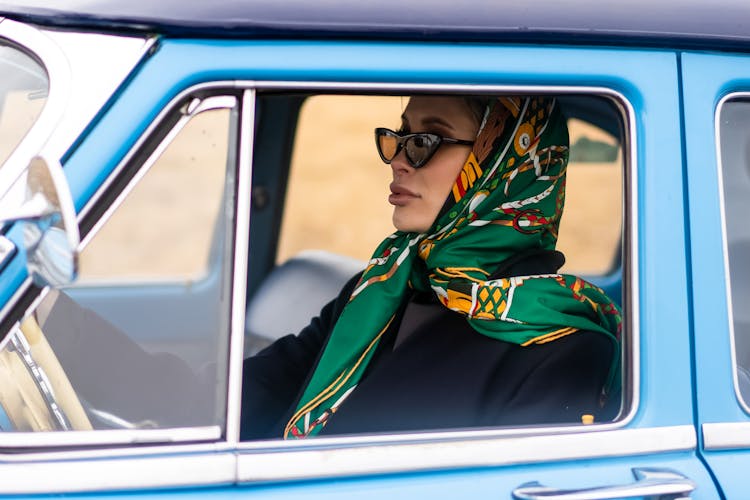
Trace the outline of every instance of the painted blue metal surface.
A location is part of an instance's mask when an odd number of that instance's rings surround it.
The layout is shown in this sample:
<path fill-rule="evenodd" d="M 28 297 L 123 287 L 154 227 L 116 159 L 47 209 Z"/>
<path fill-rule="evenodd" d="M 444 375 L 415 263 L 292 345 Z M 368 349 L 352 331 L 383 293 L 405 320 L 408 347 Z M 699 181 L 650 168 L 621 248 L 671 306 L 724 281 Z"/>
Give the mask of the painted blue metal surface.
<path fill-rule="evenodd" d="M 44 24 L 168 33 L 181 36 L 248 37 L 338 37 L 376 39 L 412 39 L 480 41 L 498 40 L 509 41 L 555 40 L 560 43 L 654 44 L 670 47 L 684 45 L 750 47 L 748 24 L 750 4 L 742 0 L 721 0 L 708 4 L 700 0 L 683 0 L 610 2 L 537 0 L 530 2 L 488 2 L 484 0 L 462 1 L 460 9 L 451 0 L 410 1 L 386 0 L 366 2 L 288 0 L 283 2 L 264 0 L 217 0 L 206 2 L 172 0 L 159 2 L 98 0 L 84 2 L 69 0 L 52 3 L 46 0 L 1 0 L 0 12 L 12 17 Z"/>
<path fill-rule="evenodd" d="M 689 54 L 683 55 L 686 137 L 688 159 L 687 168 L 690 203 L 689 210 L 691 233 L 692 281 L 696 362 L 696 398 L 699 423 L 750 422 L 750 415 L 744 412 L 737 399 L 733 386 L 729 322 L 721 231 L 720 206 L 717 158 L 717 145 L 714 140 L 715 114 L 719 100 L 724 96 L 735 91 L 750 91 L 750 74 L 747 70 L 747 58 L 715 54 Z M 703 451 L 708 463 L 721 483 L 727 498 L 741 498 L 747 495 L 746 465 L 750 459 L 750 449 L 723 451 Z"/>
<path fill-rule="evenodd" d="M 691 231 L 692 271 L 693 308 L 696 351 L 696 368 L 701 377 L 696 380 L 699 416 L 702 422 L 733 422 L 750 420 L 737 403 L 731 379 L 731 356 L 726 287 L 722 243 L 717 158 L 717 147 L 714 140 L 714 113 L 721 97 L 732 91 L 750 90 L 750 78 L 746 71 L 744 58 L 718 55 L 684 54 L 683 58 L 686 129 L 690 205 L 689 210 Z"/>

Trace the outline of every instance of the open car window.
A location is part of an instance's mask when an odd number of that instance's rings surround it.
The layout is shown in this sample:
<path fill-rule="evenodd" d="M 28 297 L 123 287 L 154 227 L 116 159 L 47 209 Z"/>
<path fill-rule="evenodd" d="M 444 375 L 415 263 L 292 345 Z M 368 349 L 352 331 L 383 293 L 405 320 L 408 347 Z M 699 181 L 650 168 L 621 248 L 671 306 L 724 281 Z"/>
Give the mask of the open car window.
<path fill-rule="evenodd" d="M 272 168 L 281 168 L 281 185 L 271 191 L 270 201 L 253 214 L 251 224 L 258 232 L 272 211 L 281 222 L 276 253 L 264 261 L 268 270 L 264 279 L 251 280 L 245 343 L 246 355 L 254 355 L 285 335 L 298 333 L 320 313 L 322 307 L 338 295 L 346 282 L 364 269 L 378 244 L 395 230 L 391 221 L 392 207 L 388 202 L 389 184 L 392 180 L 391 167 L 380 160 L 375 147 L 373 133 L 375 127 L 399 128 L 401 115 L 408 101 L 408 95 L 272 94 L 259 95 L 260 129 L 257 135 L 254 168 L 254 194 L 274 185 L 266 177 Z M 564 214 L 559 232 L 558 249 L 565 254 L 566 262 L 560 272 L 581 276 L 602 288 L 620 306 L 623 294 L 623 255 L 625 143 L 622 111 L 610 98 L 592 95 L 560 95 L 558 100 L 567 124 L 570 146 Z M 274 167 L 272 142 L 266 139 L 265 127 L 287 135 L 289 162 L 288 173 L 283 161 Z M 607 423 L 627 413 L 627 405 L 619 389 L 608 403 Z M 285 192 L 284 204 L 274 205 L 273 192 Z M 617 364 L 618 380 L 625 378 L 622 364 Z M 626 340 L 619 348 L 628 350 L 632 347 Z M 279 116 L 288 116 L 286 121 L 279 121 Z"/>

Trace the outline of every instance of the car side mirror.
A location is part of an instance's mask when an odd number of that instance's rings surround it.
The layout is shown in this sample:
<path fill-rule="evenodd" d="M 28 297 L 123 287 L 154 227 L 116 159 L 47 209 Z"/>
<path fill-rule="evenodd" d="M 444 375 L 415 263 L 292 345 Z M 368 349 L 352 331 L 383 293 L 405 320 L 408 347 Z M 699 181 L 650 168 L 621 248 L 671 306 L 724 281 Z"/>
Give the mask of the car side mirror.
<path fill-rule="evenodd" d="M 31 161 L 17 182 L 21 186 L 14 186 L 11 191 L 23 189 L 24 193 L 22 202 L 17 206 L 12 206 L 0 212 L 0 222 L 24 222 L 24 245 L 26 252 L 28 270 L 36 285 L 57 287 L 72 283 L 76 279 L 78 272 L 78 249 L 80 238 L 76 216 L 71 194 L 59 162 L 36 156 Z"/>

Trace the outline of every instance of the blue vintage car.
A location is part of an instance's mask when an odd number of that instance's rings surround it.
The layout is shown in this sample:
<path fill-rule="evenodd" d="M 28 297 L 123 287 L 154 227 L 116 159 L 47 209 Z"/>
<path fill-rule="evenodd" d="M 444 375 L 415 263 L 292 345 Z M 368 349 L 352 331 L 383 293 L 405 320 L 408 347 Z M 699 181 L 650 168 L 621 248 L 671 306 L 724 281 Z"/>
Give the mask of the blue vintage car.
<path fill-rule="evenodd" d="M 750 171 L 750 6 L 744 2 L 516 2 L 379 1 L 375 3 L 284 1 L 149 2 L 0 0 L 0 497 L 132 498 L 457 498 L 582 499 L 627 498 L 748 498 L 750 459 Z M 373 152 L 372 127 L 395 124 L 409 94 L 467 95 L 554 95 L 565 113 L 571 137 L 567 213 L 560 239 L 569 271 L 597 283 L 622 305 L 624 317 L 620 371 L 622 386 L 611 419 L 578 423 L 339 436 L 297 441 L 240 441 L 240 406 L 243 360 L 285 334 L 294 333 L 356 273 L 389 228 L 385 196 L 388 174 Z"/>

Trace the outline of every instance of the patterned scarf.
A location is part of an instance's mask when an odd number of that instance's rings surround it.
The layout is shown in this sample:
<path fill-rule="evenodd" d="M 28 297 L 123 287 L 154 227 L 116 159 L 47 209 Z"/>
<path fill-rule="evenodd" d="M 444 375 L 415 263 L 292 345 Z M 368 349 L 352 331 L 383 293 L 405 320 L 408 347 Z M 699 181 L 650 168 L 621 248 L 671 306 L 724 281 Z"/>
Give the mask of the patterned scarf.
<path fill-rule="evenodd" d="M 618 384 L 619 338 L 622 321 L 620 309 L 599 288 L 575 276 L 555 274 L 489 279 L 503 261 L 526 250 L 555 248 L 564 199 L 568 149 L 567 125 L 554 99 L 543 97 L 504 97 L 492 101 L 487 109 L 473 148 L 449 195 L 452 206 L 442 212 L 429 232 L 424 234 L 395 232 L 379 245 L 336 323 L 312 376 L 284 433 L 285 438 L 301 438 L 317 434 L 357 385 L 368 365 L 383 334 L 388 328 L 409 289 L 432 290 L 444 306 L 463 315 L 474 330 L 489 337 L 524 346 L 547 343 L 579 331 L 598 332 L 612 339 L 616 347 L 604 393 Z"/>

